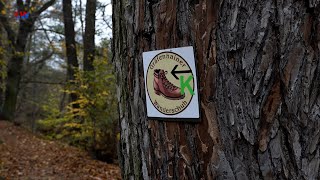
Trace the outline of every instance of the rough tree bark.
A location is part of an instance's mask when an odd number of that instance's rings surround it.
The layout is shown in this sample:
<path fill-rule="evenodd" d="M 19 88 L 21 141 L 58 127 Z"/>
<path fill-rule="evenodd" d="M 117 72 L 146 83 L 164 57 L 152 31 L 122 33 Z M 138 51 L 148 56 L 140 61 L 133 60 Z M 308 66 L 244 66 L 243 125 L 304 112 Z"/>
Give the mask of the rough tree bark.
<path fill-rule="evenodd" d="M 113 60 L 117 73 L 121 136 L 120 145 L 120 162 L 123 179 L 316 179 L 320 178 L 319 168 L 320 162 L 319 152 L 320 120 L 320 0 L 298 1 L 284 0 L 249 1 L 173 0 L 147 0 L 135 1 L 113 0 Z M 143 79 L 142 52 L 152 50 L 185 46 L 194 46 L 197 65 L 202 118 L 199 124 L 172 122 L 151 121 L 146 118 L 144 80 Z"/>

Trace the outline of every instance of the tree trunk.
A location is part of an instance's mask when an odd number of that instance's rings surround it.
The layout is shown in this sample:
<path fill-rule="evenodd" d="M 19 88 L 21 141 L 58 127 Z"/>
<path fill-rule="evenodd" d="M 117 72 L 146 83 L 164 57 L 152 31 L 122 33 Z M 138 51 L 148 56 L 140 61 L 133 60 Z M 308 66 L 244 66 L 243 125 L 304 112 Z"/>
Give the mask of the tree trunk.
<path fill-rule="evenodd" d="M 279 1 L 275 0 L 257 1 L 224 1 L 196 0 L 128 1 L 113 1 L 113 60 L 117 73 L 121 136 L 120 141 L 119 156 L 123 179 L 316 179 L 320 178 L 319 168 L 320 162 L 319 152 L 320 124 L 320 41 L 320 9 L 319 0 L 307 1 Z M 148 120 L 146 116 L 144 83 L 142 61 L 142 52 L 153 50 L 186 46 L 194 46 L 198 74 L 199 90 L 201 102 L 201 122 L 196 124 L 180 122 L 167 122 Z"/>
<path fill-rule="evenodd" d="M 5 100 L 3 109 L 3 113 L 4 117 L 10 120 L 12 120 L 14 117 L 15 112 L 16 108 L 18 93 L 19 91 L 22 74 L 23 63 L 25 55 L 25 51 L 28 37 L 32 30 L 32 28 L 33 24 L 29 24 L 22 21 L 20 24 L 19 29 L 19 33 L 14 48 L 13 56 L 8 63 L 8 72 L 6 88 L 5 95 Z"/>
<path fill-rule="evenodd" d="M 67 81 L 68 79 L 71 85 L 75 85 L 74 81 L 75 79 L 75 72 L 79 67 L 78 61 L 77 59 L 76 44 L 75 39 L 74 22 L 72 16 L 72 5 L 71 0 L 63 0 L 63 8 L 64 24 L 64 28 L 66 45 L 67 65 Z M 70 97 L 71 102 L 75 102 L 78 98 L 77 94 L 71 92 Z M 73 108 L 79 108 L 79 104 L 75 103 L 74 105 L 73 103 Z"/>
<path fill-rule="evenodd" d="M 0 110 L 1 110 L 4 100 L 4 96 L 5 82 L 6 70 L 7 56 L 6 58 L 7 53 L 6 52 L 8 48 L 6 43 L 3 42 L 7 42 L 4 29 L 1 26 L 0 28 Z"/>
<path fill-rule="evenodd" d="M 96 0 L 87 0 L 86 9 L 86 14 L 85 19 L 86 23 L 85 27 L 84 44 L 84 59 L 83 57 L 84 69 L 86 71 L 93 71 L 94 69 L 93 62 L 95 55 L 95 21 L 96 3 L 97 3 Z"/>
<path fill-rule="evenodd" d="M 20 19 L 19 28 L 18 34 L 15 33 L 9 22 L 9 18 L 4 15 L 0 17 L 0 22 L 3 26 L 7 33 L 8 39 L 10 42 L 12 56 L 8 64 L 8 70 L 6 83 L 5 98 L 4 104 L 2 110 L 2 114 L 5 118 L 9 120 L 13 120 L 15 114 L 20 82 L 21 81 L 22 73 L 23 62 L 25 55 L 25 50 L 27 42 L 28 37 L 32 31 L 33 26 L 39 15 L 49 7 L 54 4 L 55 0 L 51 0 L 47 2 L 36 11 L 30 15 L 28 19 L 24 20 Z M 18 10 L 21 11 L 23 10 L 24 6 L 22 1 L 17 1 L 18 5 Z M 0 1 L 0 11 L 2 11 L 5 7 L 4 1 Z"/>

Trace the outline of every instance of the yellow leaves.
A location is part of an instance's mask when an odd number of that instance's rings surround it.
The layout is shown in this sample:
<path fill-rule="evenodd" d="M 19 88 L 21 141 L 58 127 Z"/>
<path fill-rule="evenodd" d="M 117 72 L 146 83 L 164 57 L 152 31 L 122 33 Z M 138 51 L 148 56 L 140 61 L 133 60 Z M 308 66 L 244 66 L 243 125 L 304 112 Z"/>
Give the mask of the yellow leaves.
<path fill-rule="evenodd" d="M 82 125 L 78 123 L 70 122 L 72 123 L 68 123 L 64 124 L 63 128 L 64 127 L 69 128 L 81 128 Z"/>
<path fill-rule="evenodd" d="M 88 89 L 88 85 L 83 84 L 79 87 L 82 89 Z"/>
<path fill-rule="evenodd" d="M 115 95 L 115 78 L 112 72 L 112 66 L 105 57 L 103 58 L 96 56 L 94 63 L 94 71 L 86 72 L 80 69 L 75 69 L 75 75 L 74 79 L 68 82 L 64 88 L 63 92 L 69 96 L 72 94 L 76 95 L 77 99 L 73 102 L 69 103 L 64 109 L 65 111 L 55 113 L 54 109 L 58 109 L 48 102 L 47 106 L 42 108 L 49 114 L 49 117 L 45 120 L 41 122 L 47 125 L 45 131 L 46 135 L 55 139 L 60 139 L 76 146 L 87 147 L 92 145 L 93 139 L 97 142 L 95 145 L 97 149 L 100 142 L 101 148 L 106 148 L 106 137 L 109 137 L 109 140 L 115 141 L 116 139 L 114 129 L 114 123 L 118 117 L 117 114 L 117 101 Z M 117 137 L 119 140 L 120 136 L 118 133 Z"/>
<path fill-rule="evenodd" d="M 74 132 L 73 137 L 77 139 L 81 139 L 82 135 L 81 133 L 75 133 Z"/>
<path fill-rule="evenodd" d="M 24 52 L 15 52 L 15 56 L 19 57 L 23 57 L 24 56 Z"/>
<path fill-rule="evenodd" d="M 4 8 L 1 12 L 1 15 L 6 15 L 7 13 L 5 9 Z"/>
<path fill-rule="evenodd" d="M 71 105 L 75 104 L 79 104 L 81 108 L 81 105 L 85 105 L 89 103 L 89 100 L 85 98 L 79 98 L 79 99 L 75 101 L 70 103 Z"/>
<path fill-rule="evenodd" d="M 0 66 L 1 68 L 5 66 L 6 66 L 7 63 L 5 61 L 0 59 Z"/>
<path fill-rule="evenodd" d="M 120 139 L 120 133 L 117 133 L 116 139 L 119 141 Z"/>
<path fill-rule="evenodd" d="M 63 91 L 68 94 L 76 93 L 78 92 L 74 90 L 70 90 L 67 89 Z"/>
<path fill-rule="evenodd" d="M 110 95 L 109 94 L 107 91 L 103 91 L 101 94 L 101 95 L 106 96 Z"/>
<path fill-rule="evenodd" d="M 68 113 L 67 111 L 66 116 L 68 119 L 72 119 L 76 117 L 77 116 L 82 117 L 86 117 L 88 115 L 86 111 L 85 111 L 81 108 L 76 108 L 72 107 L 73 104 L 77 104 L 74 102 L 70 104 L 67 107 Z"/>
<path fill-rule="evenodd" d="M 30 10 L 30 12 L 34 12 L 35 11 L 35 7 L 31 7 Z"/>
<path fill-rule="evenodd" d="M 6 53 L 6 50 L 4 48 L 0 47 L 0 55 L 2 55 Z"/>

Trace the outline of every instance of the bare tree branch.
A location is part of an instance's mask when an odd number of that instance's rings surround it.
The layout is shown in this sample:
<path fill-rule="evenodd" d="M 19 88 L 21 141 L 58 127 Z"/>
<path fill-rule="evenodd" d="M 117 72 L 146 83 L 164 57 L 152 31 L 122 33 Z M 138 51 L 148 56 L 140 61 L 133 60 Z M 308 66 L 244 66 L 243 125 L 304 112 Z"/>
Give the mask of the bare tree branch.
<path fill-rule="evenodd" d="M 57 31 L 52 29 L 40 28 L 35 28 L 34 31 L 42 31 L 51 32 L 61 35 L 65 36 L 64 35 L 64 33 L 62 32 Z"/>
<path fill-rule="evenodd" d="M 55 49 L 51 40 L 50 39 L 49 35 L 48 35 L 47 31 L 44 31 L 46 37 L 49 42 L 51 47 L 53 51 L 54 53 L 55 51 Z M 42 21 L 40 19 L 39 23 L 40 22 L 42 28 L 44 28 Z"/>
<path fill-rule="evenodd" d="M 33 14 L 37 17 L 44 11 L 54 4 L 55 2 L 55 0 L 51 0 L 46 3 L 38 10 L 34 13 Z"/>
<path fill-rule="evenodd" d="M 112 25 L 108 22 L 110 22 L 110 19 L 109 18 L 105 18 L 109 16 L 105 15 L 105 10 L 107 6 L 111 5 L 111 3 L 108 3 L 104 5 L 100 5 L 99 9 L 102 8 L 104 9 L 100 11 L 104 14 L 102 16 L 103 20 L 106 24 L 108 28 L 112 30 Z"/>
<path fill-rule="evenodd" d="M 49 55 L 44 56 L 40 59 L 36 61 L 34 61 L 36 62 L 32 64 L 36 65 L 34 64 L 39 64 L 44 62 L 53 56 L 54 52 L 55 51 L 53 51 L 48 54 Z"/>

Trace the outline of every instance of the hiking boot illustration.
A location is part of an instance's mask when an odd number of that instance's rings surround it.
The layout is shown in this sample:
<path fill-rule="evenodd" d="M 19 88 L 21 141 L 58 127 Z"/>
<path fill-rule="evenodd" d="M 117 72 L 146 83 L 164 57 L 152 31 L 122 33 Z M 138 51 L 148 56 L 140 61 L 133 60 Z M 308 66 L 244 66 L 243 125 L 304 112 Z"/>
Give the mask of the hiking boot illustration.
<path fill-rule="evenodd" d="M 158 95 L 162 94 L 165 98 L 173 100 L 179 100 L 184 98 L 185 97 L 184 93 L 182 96 L 181 93 L 181 89 L 178 87 L 172 84 L 166 77 L 167 71 L 165 71 L 161 69 L 155 69 L 154 72 L 154 79 L 153 84 L 155 93 Z"/>

